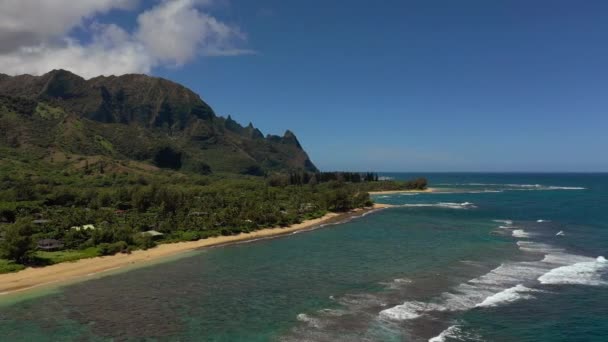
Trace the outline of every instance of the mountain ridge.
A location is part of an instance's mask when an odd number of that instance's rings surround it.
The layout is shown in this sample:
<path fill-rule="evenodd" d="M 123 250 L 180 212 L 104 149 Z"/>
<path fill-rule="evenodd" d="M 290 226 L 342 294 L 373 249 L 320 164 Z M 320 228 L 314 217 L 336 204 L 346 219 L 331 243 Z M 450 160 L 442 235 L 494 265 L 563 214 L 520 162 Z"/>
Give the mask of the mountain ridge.
<path fill-rule="evenodd" d="M 275 171 L 300 170 L 313 171 L 317 170 L 293 132 L 287 128 L 283 136 L 265 135 L 251 123 L 245 128 L 229 116 L 225 118 L 217 115 L 211 107 L 196 93 L 184 86 L 166 79 L 140 74 L 129 74 L 118 76 L 99 76 L 87 80 L 66 70 L 54 70 L 40 76 L 24 75 L 12 76 L 0 74 L 0 131 L 5 131 L 5 144 L 22 145 L 23 136 L 32 135 L 36 125 L 48 126 L 50 131 L 45 134 L 48 147 L 40 143 L 26 146 L 42 148 L 56 147 L 69 153 L 88 155 L 98 154 L 150 162 L 159 166 L 205 172 L 214 171 L 260 175 Z M 169 152 L 174 162 L 166 164 L 157 164 L 158 155 Z"/>

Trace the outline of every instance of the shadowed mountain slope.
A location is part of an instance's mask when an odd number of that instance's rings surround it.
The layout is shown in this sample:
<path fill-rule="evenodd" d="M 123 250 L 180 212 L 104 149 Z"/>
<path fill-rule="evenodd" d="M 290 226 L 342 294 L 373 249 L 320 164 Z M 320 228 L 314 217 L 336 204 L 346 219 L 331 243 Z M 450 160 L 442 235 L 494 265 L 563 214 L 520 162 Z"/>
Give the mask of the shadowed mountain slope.
<path fill-rule="evenodd" d="M 315 167 L 293 133 L 287 130 L 283 136 L 269 135 L 265 137 L 253 124 L 243 127 L 229 116 L 225 118 L 216 115 L 211 107 L 195 93 L 183 86 L 165 79 L 145 75 L 101 76 L 87 80 L 66 70 L 54 70 L 41 76 L 22 75 L 12 77 L 0 73 L 0 146 L 38 154 L 62 153 L 88 156 L 99 155 L 117 159 L 130 159 L 153 164 L 159 167 L 203 173 L 224 172 L 259 175 L 274 171 L 299 170 L 316 171 Z"/>

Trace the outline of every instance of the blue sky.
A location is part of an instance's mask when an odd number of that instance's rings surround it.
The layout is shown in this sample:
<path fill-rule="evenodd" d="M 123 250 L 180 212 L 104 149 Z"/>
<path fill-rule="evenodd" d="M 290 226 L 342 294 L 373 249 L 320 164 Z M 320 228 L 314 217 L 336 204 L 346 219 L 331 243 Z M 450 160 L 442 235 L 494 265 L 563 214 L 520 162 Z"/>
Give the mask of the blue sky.
<path fill-rule="evenodd" d="M 179 62 L 170 54 L 149 63 L 149 72 L 182 83 L 197 92 L 221 115 L 229 115 L 244 124 L 251 121 L 265 133 L 282 134 L 286 128 L 293 130 L 315 163 L 323 170 L 434 171 L 608 171 L 608 116 L 606 112 L 608 105 L 608 1 L 598 1 L 356 1 L 216 0 L 198 4 L 200 11 L 235 29 L 229 41 L 222 41 L 212 50 L 199 45 L 199 52 Z M 113 9 L 87 16 L 83 23 L 114 23 L 128 32 L 136 30 L 137 15 L 158 5 L 158 1 L 143 1 L 126 9 Z M 72 37 L 85 41 L 90 31 L 85 24 L 68 31 Z"/>

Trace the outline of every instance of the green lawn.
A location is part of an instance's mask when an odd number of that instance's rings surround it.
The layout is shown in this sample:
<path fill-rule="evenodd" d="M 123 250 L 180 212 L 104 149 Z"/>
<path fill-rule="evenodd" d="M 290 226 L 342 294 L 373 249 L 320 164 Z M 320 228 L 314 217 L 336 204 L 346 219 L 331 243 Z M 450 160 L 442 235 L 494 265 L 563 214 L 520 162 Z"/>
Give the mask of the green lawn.
<path fill-rule="evenodd" d="M 75 261 L 81 259 L 90 258 L 100 256 L 99 248 L 95 247 L 91 247 L 83 250 L 74 250 L 50 252 L 40 251 L 35 252 L 34 256 L 42 262 L 42 264 L 58 264 L 56 263 Z M 4 259 L 0 259 L 0 274 L 19 271 L 25 268 L 26 266 Z"/>
<path fill-rule="evenodd" d="M 96 257 L 100 255 L 98 247 L 92 247 L 82 250 L 71 250 L 51 252 L 43 251 L 38 251 L 34 254 L 37 258 L 45 260 L 49 264 L 54 264 L 64 262 L 75 261 L 80 259 Z"/>
<path fill-rule="evenodd" d="M 0 259 L 0 274 L 5 273 L 15 272 L 21 270 L 25 268 L 23 265 L 14 263 L 14 262 L 4 259 Z"/>

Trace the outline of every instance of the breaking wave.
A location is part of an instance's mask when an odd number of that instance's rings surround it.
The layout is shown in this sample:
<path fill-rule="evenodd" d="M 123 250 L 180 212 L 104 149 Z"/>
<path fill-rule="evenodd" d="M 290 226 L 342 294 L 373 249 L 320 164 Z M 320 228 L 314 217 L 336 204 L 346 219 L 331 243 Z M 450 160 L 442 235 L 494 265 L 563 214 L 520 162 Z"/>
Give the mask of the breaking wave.
<path fill-rule="evenodd" d="M 508 184 L 496 183 L 452 183 L 450 184 L 439 184 L 437 185 L 452 186 L 466 186 L 481 187 L 485 186 L 490 187 L 499 187 L 504 188 L 501 190 L 565 190 L 584 190 L 588 189 L 584 187 L 572 186 L 556 186 L 552 185 L 530 184 L 514 184 L 506 183 Z M 495 190 L 488 190 L 491 191 L 497 191 Z"/>
<path fill-rule="evenodd" d="M 442 331 L 439 335 L 427 340 L 430 342 L 444 342 L 448 340 L 448 339 L 452 339 L 464 341 L 483 341 L 480 336 L 462 330 L 462 328 L 458 325 L 453 325 Z"/>
<path fill-rule="evenodd" d="M 532 235 L 531 234 L 527 232 L 522 229 L 514 229 L 512 232 L 512 236 L 518 238 L 528 238 Z"/>
<path fill-rule="evenodd" d="M 449 327 L 438 335 L 430 339 L 429 338 L 429 342 L 445 342 L 447 337 L 448 338 L 458 338 L 460 334 L 459 335 L 460 330 L 459 326 L 455 325 Z"/>
<path fill-rule="evenodd" d="M 543 259 L 538 261 L 506 262 L 482 276 L 467 281 L 442 294 L 428 302 L 411 301 L 383 310 L 379 314 L 381 318 L 396 321 L 414 320 L 424 315 L 440 312 L 466 311 L 475 308 L 485 308 L 509 304 L 520 300 L 533 299 L 535 294 L 543 290 L 534 287 L 552 284 L 608 285 L 608 281 L 602 279 L 602 270 L 608 268 L 608 262 L 604 257 L 592 258 L 567 253 L 563 250 L 549 245 L 526 241 L 518 241 L 519 248 L 524 252 L 539 253 L 545 254 Z"/>
<path fill-rule="evenodd" d="M 321 323 L 320 320 L 309 316 L 303 313 L 301 313 L 297 315 L 297 320 L 306 323 L 312 327 L 316 328 L 320 328 L 321 327 Z"/>
<path fill-rule="evenodd" d="M 572 265 L 564 266 L 553 269 L 537 279 L 542 284 L 572 284 L 597 286 L 604 285 L 608 285 L 608 281 L 602 278 L 602 270 L 608 268 L 608 261 L 603 257 L 601 256 L 595 259 L 589 258 L 589 261 L 579 262 Z"/>
<path fill-rule="evenodd" d="M 535 297 L 530 293 L 539 292 L 540 290 L 533 289 L 526 287 L 521 284 L 516 285 L 516 286 L 509 288 L 487 298 L 482 302 L 476 305 L 476 307 L 495 307 L 500 305 L 512 303 L 519 300 L 528 299 L 532 299 Z"/>
<path fill-rule="evenodd" d="M 436 207 L 440 208 L 459 209 L 469 209 L 478 208 L 473 203 L 469 202 L 458 203 L 448 202 L 440 202 L 438 203 L 425 203 L 407 204 L 403 204 L 398 206 L 401 207 Z"/>
<path fill-rule="evenodd" d="M 495 222 L 501 224 L 500 228 L 509 229 L 514 237 L 527 240 L 517 241 L 517 245 L 523 253 L 531 253 L 530 257 L 536 261 L 513 261 L 505 262 L 481 276 L 469 280 L 452 287 L 428 300 L 409 300 L 394 306 L 387 305 L 391 300 L 372 294 L 347 295 L 336 300 L 346 310 L 333 312 L 328 309 L 310 315 L 300 314 L 297 319 L 305 323 L 304 329 L 322 329 L 331 326 L 336 317 L 348 318 L 352 312 L 363 313 L 369 317 L 373 317 L 381 326 L 392 327 L 403 326 L 402 322 L 413 321 L 413 327 L 421 322 L 443 320 L 454 313 L 472 310 L 485 310 L 535 299 L 544 293 L 553 293 L 551 285 L 572 284 L 576 285 L 599 286 L 608 285 L 608 261 L 603 257 L 594 258 L 569 253 L 564 249 L 549 244 L 536 242 L 527 238 L 542 236 L 541 232 L 531 233 L 514 225 L 512 220 L 498 218 Z M 482 340 L 472 335 L 459 323 L 452 320 L 452 325 L 428 341 L 436 342 L 456 340 Z M 402 207 L 435 207 L 459 209 L 475 206 L 470 202 L 458 203 L 442 202 L 434 203 L 407 204 Z M 386 288 L 404 291 L 412 281 L 407 278 L 398 278 L 382 283 Z"/>
<path fill-rule="evenodd" d="M 516 229 L 517 227 L 506 225 L 501 225 L 497 228 L 502 229 Z"/>
<path fill-rule="evenodd" d="M 397 278 L 392 281 L 388 282 L 380 282 L 379 284 L 383 285 L 388 289 L 399 289 L 412 283 L 412 280 L 407 278 Z"/>
<path fill-rule="evenodd" d="M 493 220 L 493 222 L 502 223 L 508 226 L 510 226 L 514 223 L 513 222 L 512 220 L 502 220 L 496 219 L 498 220 Z"/>

